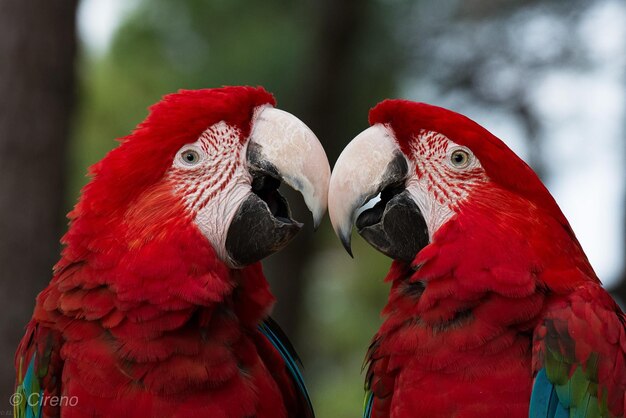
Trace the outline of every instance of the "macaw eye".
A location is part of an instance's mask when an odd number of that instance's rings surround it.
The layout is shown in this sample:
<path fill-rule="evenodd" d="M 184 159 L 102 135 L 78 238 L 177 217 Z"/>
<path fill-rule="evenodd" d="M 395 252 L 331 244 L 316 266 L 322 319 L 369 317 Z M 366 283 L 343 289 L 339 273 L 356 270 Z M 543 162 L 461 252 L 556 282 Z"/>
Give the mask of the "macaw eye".
<path fill-rule="evenodd" d="M 450 161 L 453 166 L 457 168 L 466 168 L 470 164 L 471 160 L 471 156 L 469 152 L 463 149 L 458 149 L 453 151 L 450 157 Z"/>
<path fill-rule="evenodd" d="M 200 156 L 198 152 L 196 150 L 190 149 L 185 149 L 187 150 L 183 150 L 180 154 L 180 158 L 182 162 L 186 165 L 194 165 L 198 164 L 200 160 Z"/>

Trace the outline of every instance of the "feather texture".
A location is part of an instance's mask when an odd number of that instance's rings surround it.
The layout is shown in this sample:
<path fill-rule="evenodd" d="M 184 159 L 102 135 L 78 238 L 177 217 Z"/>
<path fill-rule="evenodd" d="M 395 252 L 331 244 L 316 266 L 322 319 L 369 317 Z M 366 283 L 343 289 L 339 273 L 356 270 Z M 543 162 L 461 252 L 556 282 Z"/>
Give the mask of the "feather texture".
<path fill-rule="evenodd" d="M 626 370 L 624 370 L 624 354 L 626 350 L 626 331 L 624 327 L 624 316 L 613 300 L 597 284 L 586 284 L 565 297 L 553 302 L 546 311 L 545 317 L 535 331 L 534 348 L 534 368 L 539 370 L 532 393 L 550 388 L 556 393 L 560 405 L 572 417 L 624 417 L 624 392 L 626 388 Z M 551 415 L 536 415 L 542 417 Z"/>
<path fill-rule="evenodd" d="M 624 393 L 626 389 L 626 340 L 624 315 L 600 284 L 573 231 L 551 195 L 531 169 L 496 137 L 468 118 L 443 108 L 401 100 L 386 100 L 370 111 L 370 124 L 383 124 L 391 131 L 414 171 L 406 181 L 408 190 L 419 195 L 418 203 L 423 214 L 439 204 L 452 212 L 443 223 L 429 231 L 430 243 L 417 253 L 412 263 L 394 261 L 386 279 L 391 285 L 389 300 L 382 314 L 386 317 L 367 354 L 366 389 L 372 393 L 366 399 L 364 416 L 373 418 L 452 417 L 624 417 Z M 451 150 L 468 149 L 467 158 L 475 158 L 470 171 L 448 165 Z"/>
<path fill-rule="evenodd" d="M 299 394 L 302 399 L 302 404 L 308 406 L 304 412 L 304 418 L 314 418 L 313 407 L 302 375 L 300 369 L 302 365 L 301 361 L 294 348 L 284 333 L 277 324 L 271 317 L 267 317 L 259 326 L 259 330 L 268 340 L 280 354 L 288 370 L 289 374 L 296 385 Z"/>
<path fill-rule="evenodd" d="M 165 173 L 181 145 L 193 142 L 208 126 L 222 120 L 238 130 L 243 142 L 247 137 L 256 107 L 275 103 L 271 95 L 261 88 L 229 87 L 220 89 L 178 92 L 152 107 L 148 118 L 114 150 L 92 168 L 93 179 L 84 189 L 80 200 L 70 215 L 70 229 L 61 241 L 66 244 L 49 285 L 38 296 L 32 320 L 16 354 L 17 390 L 26 393 L 43 392 L 42 401 L 31 409 L 18 404 L 16 416 L 59 417 L 209 417 L 301 417 L 310 404 L 302 400 L 282 356 L 256 328 L 266 318 L 274 300 L 258 263 L 235 271 L 222 262 L 198 228 Z M 51 398 L 76 399 L 75 405 L 47 401 Z"/>

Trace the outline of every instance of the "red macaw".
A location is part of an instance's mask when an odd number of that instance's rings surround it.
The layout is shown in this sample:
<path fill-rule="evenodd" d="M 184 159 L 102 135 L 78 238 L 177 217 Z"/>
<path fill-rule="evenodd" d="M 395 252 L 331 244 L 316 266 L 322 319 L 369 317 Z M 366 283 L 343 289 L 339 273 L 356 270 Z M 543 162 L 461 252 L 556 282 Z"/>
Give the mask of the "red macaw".
<path fill-rule="evenodd" d="M 330 170 L 324 150 L 313 133 L 295 116 L 274 108 L 274 98 L 262 88 L 228 87 L 173 93 L 152 107 L 147 119 L 91 170 L 93 177 L 70 216 L 70 228 L 62 240 L 65 245 L 49 286 L 38 295 L 34 314 L 16 354 L 17 383 L 15 417 L 214 417 L 313 417 L 313 413 L 292 347 L 267 315 L 274 301 L 258 260 L 286 245 L 302 226 L 291 218 L 287 202 L 277 190 L 282 181 L 301 191 L 317 225 L 325 211 Z"/>
<path fill-rule="evenodd" d="M 531 169 L 496 137 L 465 116 L 438 107 L 402 100 L 385 100 L 370 111 L 370 127 L 355 138 L 343 151 L 334 168 L 329 191 L 329 213 L 336 232 L 348 250 L 353 221 L 364 239 L 394 260 L 386 280 L 391 282 L 390 296 L 383 313 L 385 320 L 368 350 L 367 363 L 365 417 L 379 418 L 438 417 L 623 417 L 626 378 L 624 314 L 600 284 L 570 226 L 552 196 Z M 357 216 L 358 209 L 380 192 L 380 201 Z"/>

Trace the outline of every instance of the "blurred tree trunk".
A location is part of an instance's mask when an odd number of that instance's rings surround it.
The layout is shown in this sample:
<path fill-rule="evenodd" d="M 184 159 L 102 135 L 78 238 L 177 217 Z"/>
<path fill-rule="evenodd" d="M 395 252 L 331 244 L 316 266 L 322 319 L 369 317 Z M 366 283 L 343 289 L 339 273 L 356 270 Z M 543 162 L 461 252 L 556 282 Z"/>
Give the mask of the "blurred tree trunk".
<path fill-rule="evenodd" d="M 302 88 L 297 114 L 317 135 L 324 147 L 332 165 L 344 145 L 350 138 L 337 138 L 337 125 L 341 126 L 341 110 L 346 100 L 346 90 L 351 70 L 355 68 L 351 51 L 355 50 L 364 22 L 364 13 L 369 2 L 357 0 L 336 1 L 332 0 L 313 1 L 315 27 L 313 31 L 313 44 L 309 55 L 311 59 L 301 80 Z M 274 293 L 278 301 L 274 310 L 274 316 L 288 335 L 297 336 L 300 324 L 306 286 L 306 271 L 315 251 L 311 228 L 301 231 L 294 241 L 279 253 L 273 256 L 264 263 Z M 308 213 L 302 199 L 290 190 L 284 190 L 295 214 Z M 307 225 L 311 225 L 311 218 L 304 219 Z"/>
<path fill-rule="evenodd" d="M 0 303 L 2 307 L 2 321 L 0 325 L 0 411 L 9 410 L 8 400 L 13 388 L 14 375 L 13 360 L 15 350 L 33 310 L 35 296 L 51 278 L 51 268 L 58 258 L 58 241 L 62 226 L 62 211 L 64 203 L 65 165 L 74 82 L 74 61 L 76 49 L 75 18 L 78 0 L 0 0 L 0 89 L 2 96 L 0 103 L 0 250 Z"/>

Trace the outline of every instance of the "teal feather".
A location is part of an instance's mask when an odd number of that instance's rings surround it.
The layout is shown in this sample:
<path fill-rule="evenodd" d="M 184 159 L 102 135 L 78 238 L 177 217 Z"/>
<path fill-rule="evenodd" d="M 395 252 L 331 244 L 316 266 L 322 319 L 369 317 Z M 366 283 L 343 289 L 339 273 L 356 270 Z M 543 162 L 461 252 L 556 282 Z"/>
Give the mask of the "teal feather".
<path fill-rule="evenodd" d="M 549 379 L 545 368 L 539 371 L 535 379 L 531 396 L 529 415 L 530 418 L 570 418 L 570 411 L 560 401 L 556 389 Z"/>
<path fill-rule="evenodd" d="M 557 381 L 553 383 L 546 368 L 541 369 L 536 376 L 531 396 L 529 418 L 600 418 L 608 415 L 602 410 L 603 402 L 599 402 L 595 395 L 597 386 L 591 381 L 588 371 L 584 372 L 579 365 L 571 376 L 554 376 Z"/>
<path fill-rule="evenodd" d="M 298 366 L 301 362 L 292 345 L 274 320 L 267 318 L 263 323 L 259 324 L 258 329 L 276 349 L 284 360 L 285 364 L 299 391 L 307 403 L 312 417 L 314 416 L 312 404 L 302 375 Z"/>
<path fill-rule="evenodd" d="M 35 366 L 36 354 L 33 354 L 26 372 L 21 382 L 16 388 L 16 394 L 20 394 L 20 403 L 14 406 L 14 414 L 15 418 L 40 418 L 42 413 L 42 408 L 44 392 L 40 387 L 38 376 L 35 370 Z M 38 394 L 37 397 L 33 397 L 32 394 Z"/>

